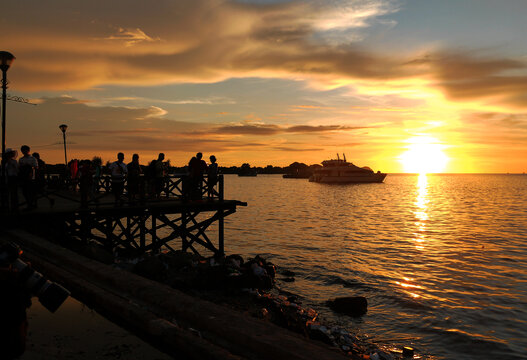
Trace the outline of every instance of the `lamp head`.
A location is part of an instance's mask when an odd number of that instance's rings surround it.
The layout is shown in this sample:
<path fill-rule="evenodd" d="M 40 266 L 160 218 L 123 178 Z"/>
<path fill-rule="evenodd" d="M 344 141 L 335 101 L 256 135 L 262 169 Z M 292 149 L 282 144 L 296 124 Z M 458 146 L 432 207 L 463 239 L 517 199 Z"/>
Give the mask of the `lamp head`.
<path fill-rule="evenodd" d="M 15 58 L 15 56 L 9 52 L 5 51 L 0 51 L 0 69 L 3 71 L 7 71 Z"/>
<path fill-rule="evenodd" d="M 60 130 L 64 133 L 65 133 L 68 127 L 66 124 L 63 124 L 59 126 Z"/>

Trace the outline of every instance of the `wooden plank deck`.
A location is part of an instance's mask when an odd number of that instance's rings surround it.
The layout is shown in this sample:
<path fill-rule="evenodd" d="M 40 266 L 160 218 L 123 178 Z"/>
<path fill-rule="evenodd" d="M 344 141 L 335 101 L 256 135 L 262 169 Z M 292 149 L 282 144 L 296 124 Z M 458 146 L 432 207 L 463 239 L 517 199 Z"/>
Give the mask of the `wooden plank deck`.
<path fill-rule="evenodd" d="M 18 213 L 10 214 L 11 216 L 22 217 L 40 216 L 82 213 L 90 213 L 95 212 L 103 214 L 124 214 L 137 213 L 147 209 L 155 209 L 168 214 L 173 214 L 191 211 L 214 211 L 224 209 L 231 209 L 240 206 L 247 206 L 246 202 L 235 200 L 219 200 L 218 198 L 193 200 L 184 200 L 180 198 L 173 197 L 156 199 L 147 199 L 130 203 L 126 200 L 116 205 L 113 194 L 109 193 L 97 194 L 98 203 L 90 201 L 86 207 L 81 207 L 79 192 L 60 190 L 50 193 L 45 197 L 40 197 L 38 201 L 38 207 L 30 210 L 21 209 Z"/>

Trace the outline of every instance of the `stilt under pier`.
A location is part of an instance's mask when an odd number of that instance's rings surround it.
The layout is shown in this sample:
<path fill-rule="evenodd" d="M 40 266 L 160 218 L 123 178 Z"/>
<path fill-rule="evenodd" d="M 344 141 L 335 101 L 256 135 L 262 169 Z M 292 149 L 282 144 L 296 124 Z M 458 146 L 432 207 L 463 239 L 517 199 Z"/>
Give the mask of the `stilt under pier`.
<path fill-rule="evenodd" d="M 201 198 L 191 199 L 183 194 L 183 179 L 178 177 L 168 177 L 163 195 L 160 199 L 143 199 L 132 202 L 127 201 L 115 203 L 107 178 L 101 179 L 100 193 L 86 205 L 81 207 L 79 193 L 67 190 L 48 191 L 41 200 L 38 208 L 13 214 L 5 214 L 4 220 L 16 222 L 34 223 L 47 228 L 53 228 L 56 235 L 65 239 L 74 238 L 86 244 L 94 241 L 113 253 L 117 251 L 139 255 L 149 252 L 158 252 L 163 250 L 174 251 L 178 249 L 185 251 L 189 250 L 198 255 L 204 250 L 216 255 L 224 255 L 225 248 L 224 229 L 224 218 L 236 212 L 237 206 L 247 206 L 245 202 L 223 199 L 223 176 L 220 181 L 211 198 L 203 198 L 207 188 L 206 178 L 201 188 Z M 210 233 L 213 226 L 218 239 L 213 239 Z"/>

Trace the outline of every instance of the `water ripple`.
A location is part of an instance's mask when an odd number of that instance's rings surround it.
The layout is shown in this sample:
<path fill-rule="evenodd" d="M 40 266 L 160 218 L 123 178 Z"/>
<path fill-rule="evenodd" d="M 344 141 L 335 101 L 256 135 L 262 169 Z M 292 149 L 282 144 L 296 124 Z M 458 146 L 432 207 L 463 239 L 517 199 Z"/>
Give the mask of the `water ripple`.
<path fill-rule="evenodd" d="M 225 187 L 226 197 L 246 201 L 250 204 L 226 220 L 226 251 L 254 255 L 262 251 L 272 255 L 274 263 L 283 264 L 297 273 L 296 282 L 286 285 L 317 306 L 323 315 L 380 339 L 413 339 L 413 345 L 439 359 L 527 359 L 527 230 L 527 176 L 489 175 L 449 175 L 421 177 L 389 175 L 384 184 L 366 184 L 358 186 L 328 186 L 295 179 L 283 179 L 278 176 L 260 176 L 250 180 L 226 175 Z M 365 295 L 369 302 L 369 313 L 361 319 L 342 318 L 323 306 L 324 301 L 334 296 Z"/>

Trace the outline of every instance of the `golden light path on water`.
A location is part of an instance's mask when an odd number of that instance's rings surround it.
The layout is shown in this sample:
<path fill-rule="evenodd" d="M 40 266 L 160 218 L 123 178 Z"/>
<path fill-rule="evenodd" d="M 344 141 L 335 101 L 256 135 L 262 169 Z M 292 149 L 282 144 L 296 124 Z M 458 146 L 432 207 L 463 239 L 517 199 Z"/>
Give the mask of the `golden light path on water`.
<path fill-rule="evenodd" d="M 416 219 L 414 223 L 416 228 L 414 234 L 415 248 L 420 251 L 424 251 L 427 240 L 425 236 L 426 227 L 426 223 L 429 217 L 428 212 L 428 181 L 427 176 L 424 172 L 418 175 L 417 186 L 414 215 Z M 414 298 L 420 297 L 420 295 L 410 290 L 416 289 L 423 289 L 423 287 L 412 283 L 416 279 L 408 277 L 403 277 L 404 282 L 396 282 L 396 284 L 402 287 L 403 291 Z"/>

